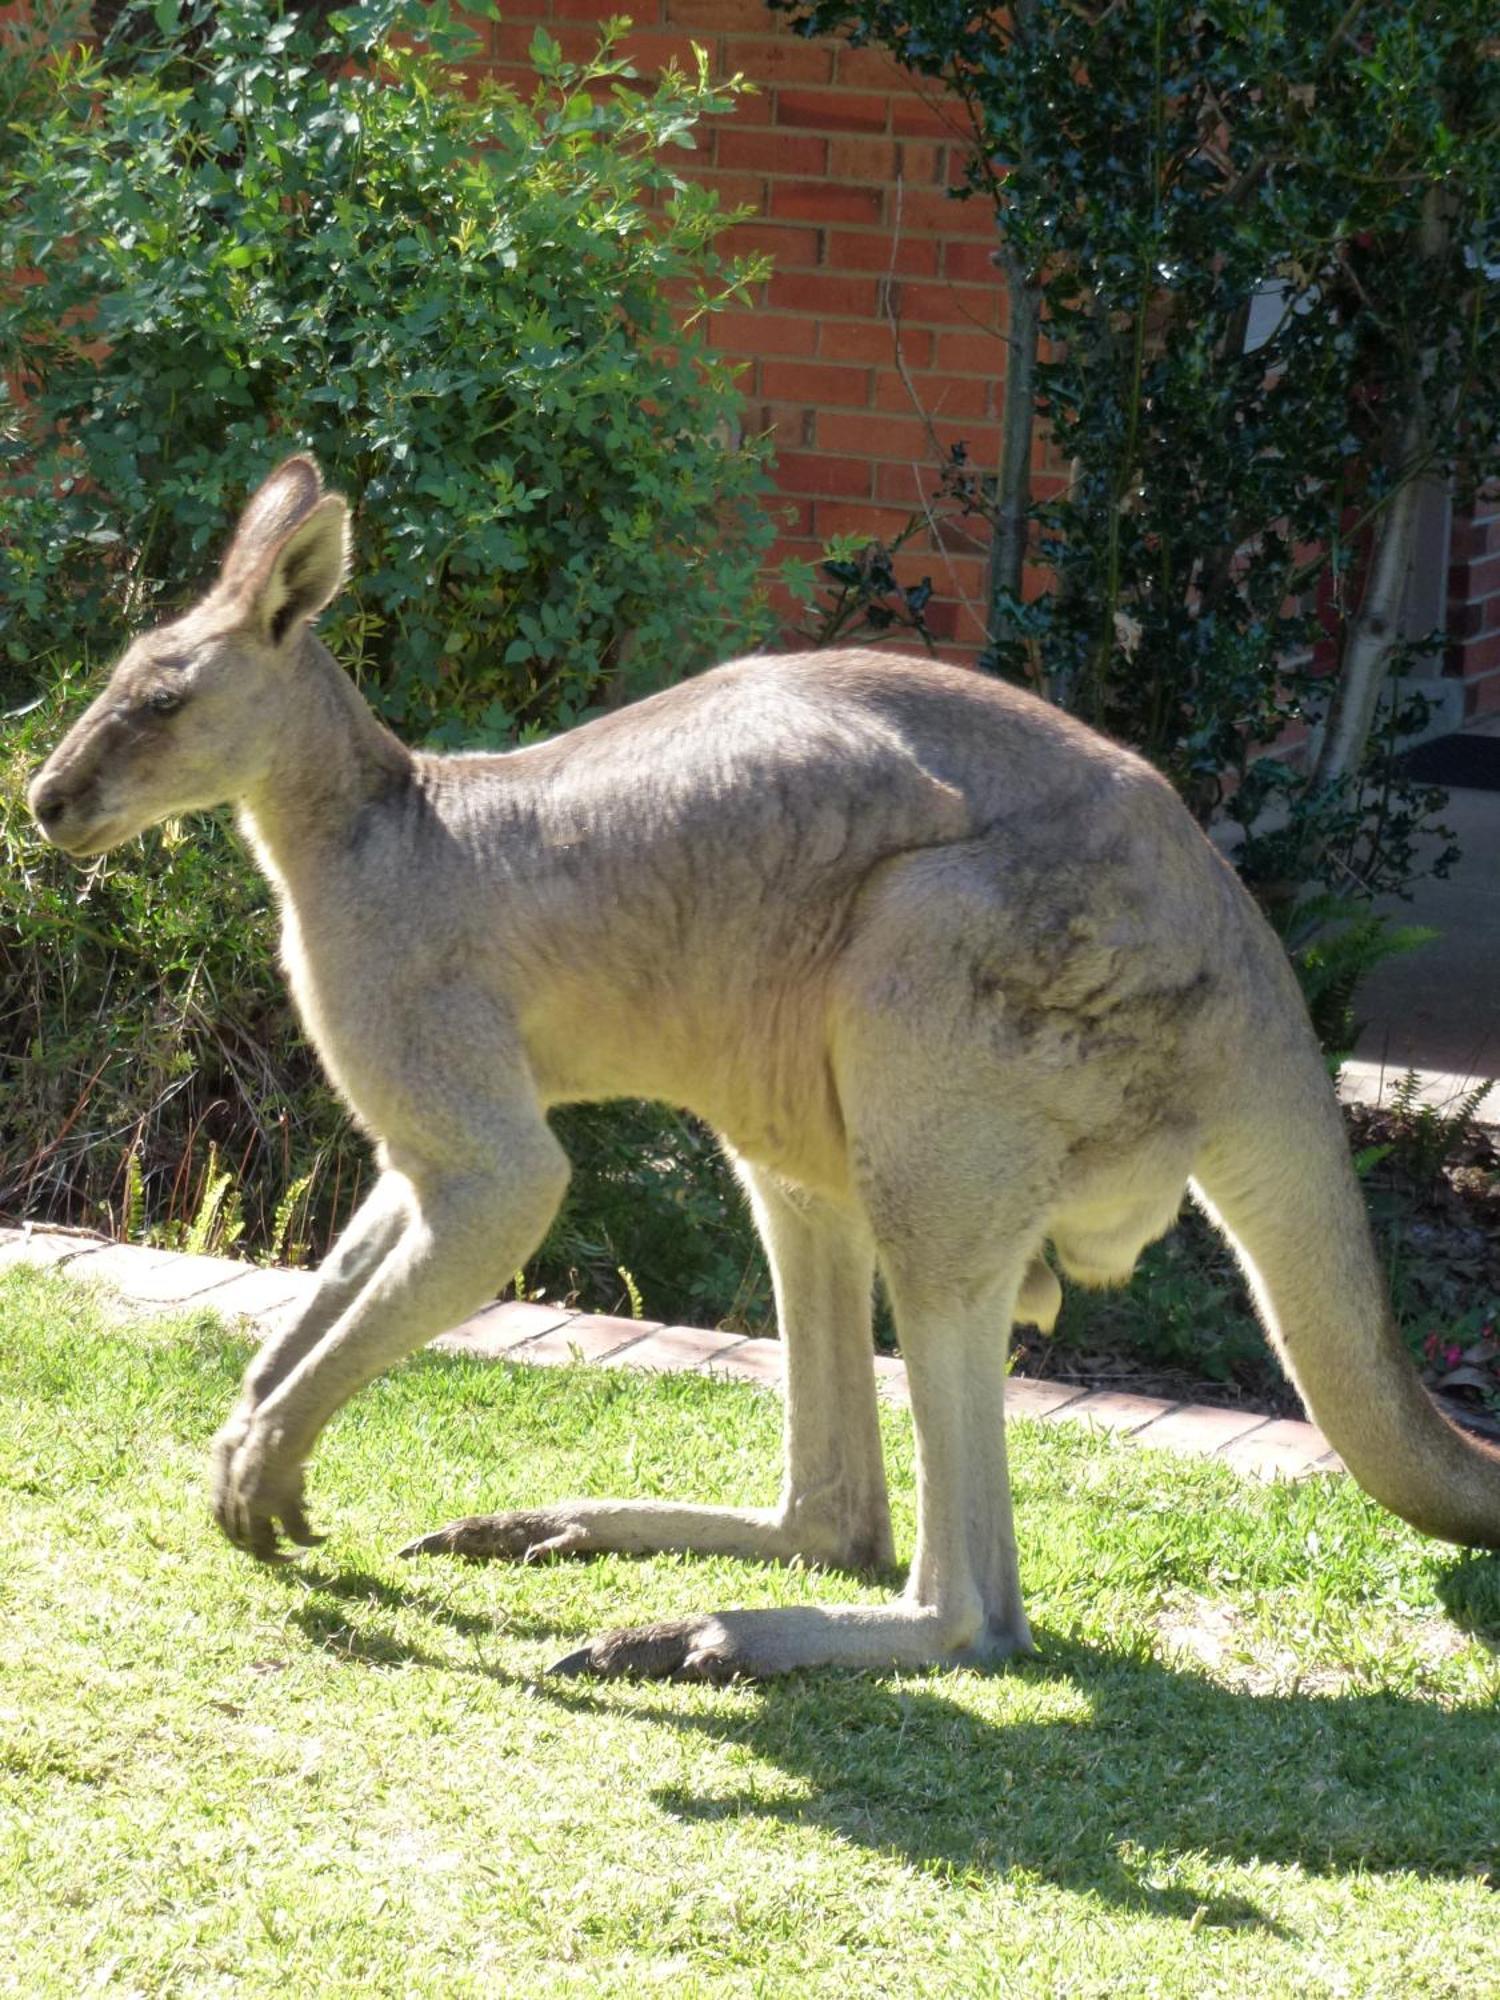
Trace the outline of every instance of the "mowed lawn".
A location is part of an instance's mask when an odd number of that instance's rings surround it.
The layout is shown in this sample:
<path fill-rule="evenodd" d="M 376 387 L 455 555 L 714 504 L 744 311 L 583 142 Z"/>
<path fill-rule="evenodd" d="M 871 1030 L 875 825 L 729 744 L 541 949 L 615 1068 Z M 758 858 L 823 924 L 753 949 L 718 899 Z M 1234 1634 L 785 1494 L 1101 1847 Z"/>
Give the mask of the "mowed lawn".
<path fill-rule="evenodd" d="M 150 1323 L 48 1274 L 18 1271 L 0 1283 L 0 1990 L 27 1995 L 796 1995 L 1463 1995 L 1500 1991 L 1500 1563 L 1426 1544 L 1338 1480 L 1270 1488 L 1069 1429 L 1015 1429 L 1017 1508 L 1038 1658 L 1001 1673 L 821 1674 L 724 1689 L 551 1681 L 546 1665 L 599 1627 L 722 1606 L 875 1596 L 886 1585 L 693 1557 L 510 1569 L 400 1563 L 391 1551 L 455 1513 L 586 1492 L 770 1499 L 777 1483 L 776 1399 L 742 1385 L 584 1369 L 526 1370 L 423 1355 L 368 1392 L 333 1425 L 314 1465 L 311 1514 L 334 1539 L 291 1567 L 260 1569 L 221 1542 L 204 1505 L 204 1454 L 246 1356 L 241 1341 L 203 1315 Z M 911 1540 L 909 1422 L 890 1414 L 900 1545 Z"/>

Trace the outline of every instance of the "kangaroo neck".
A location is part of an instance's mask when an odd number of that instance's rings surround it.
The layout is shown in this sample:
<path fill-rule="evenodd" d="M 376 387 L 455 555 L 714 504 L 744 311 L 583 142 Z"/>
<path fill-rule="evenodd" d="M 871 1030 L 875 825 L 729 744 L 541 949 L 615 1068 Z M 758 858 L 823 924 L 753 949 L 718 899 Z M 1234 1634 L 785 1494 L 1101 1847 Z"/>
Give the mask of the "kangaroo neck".
<path fill-rule="evenodd" d="M 355 686 L 324 646 L 309 631 L 295 666 L 299 699 L 263 781 L 240 802 L 240 822 L 264 870 L 295 901 L 326 872 L 330 854 L 348 853 L 359 816 L 410 781 L 413 755 L 381 724 Z"/>

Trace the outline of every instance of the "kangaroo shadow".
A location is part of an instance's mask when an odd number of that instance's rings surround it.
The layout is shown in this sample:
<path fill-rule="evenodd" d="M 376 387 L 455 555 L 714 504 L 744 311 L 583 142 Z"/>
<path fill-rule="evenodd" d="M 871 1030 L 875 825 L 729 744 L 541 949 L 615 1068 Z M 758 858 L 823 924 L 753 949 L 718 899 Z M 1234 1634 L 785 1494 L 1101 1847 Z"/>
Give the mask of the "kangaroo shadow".
<path fill-rule="evenodd" d="M 299 1598 L 288 1616 L 313 1645 L 346 1661 L 377 1666 L 411 1665 L 476 1673 L 506 1684 L 529 1683 L 529 1677 L 511 1673 L 495 1663 L 489 1655 L 508 1638 L 584 1636 L 584 1622 L 507 1616 L 502 1622 L 489 1613 L 468 1611 L 451 1603 L 440 1590 L 413 1583 L 396 1585 L 366 1570 L 333 1570 L 317 1561 L 283 1565 L 271 1573 Z M 399 1628 L 414 1611 L 431 1625 L 472 1643 L 474 1658 L 457 1667 L 450 1649 L 421 1647 Z"/>
<path fill-rule="evenodd" d="M 1310 1874 L 1406 1870 L 1427 1878 L 1500 1880 L 1500 1713 L 1444 1709 L 1392 1693 L 1266 1695 L 1233 1690 L 1136 1652 L 1114 1652 L 1041 1631 L 1038 1657 L 1005 1670 L 1030 1680 L 1072 1683 L 1084 1712 L 1080 1718 L 993 1724 L 932 1683 L 898 1688 L 872 1678 L 832 1673 L 763 1684 L 731 1708 L 673 1708 L 666 1690 L 650 1719 L 747 1748 L 801 1783 L 803 1796 L 768 1800 L 763 1789 L 660 1788 L 653 1796 L 671 1814 L 698 1822 L 756 1818 L 834 1829 L 843 1839 L 947 1876 L 958 1870 L 1024 1874 L 1128 1908 L 1215 1926 L 1278 1927 L 1253 1901 L 1156 1883 L 1154 1857 L 1195 1854 L 1246 1865 L 1293 1865 Z M 608 1691 L 543 1683 L 541 1690 L 583 1714 L 612 1698 Z"/>
<path fill-rule="evenodd" d="M 1491 1651 L 1500 1653 L 1500 1557 L 1478 1552 L 1467 1552 L 1444 1568 L 1434 1581 L 1437 1593 L 1450 1619 Z"/>
<path fill-rule="evenodd" d="M 744 1748 L 798 1782 L 799 1797 L 768 1797 L 764 1788 L 660 1787 L 652 1795 L 667 1812 L 698 1823 L 751 1818 L 833 1829 L 842 1839 L 947 1877 L 956 1871 L 1018 1872 L 1122 1907 L 1214 1927 L 1278 1928 L 1252 1900 L 1159 1882 L 1160 1858 L 1194 1854 L 1242 1865 L 1288 1865 L 1314 1875 L 1400 1871 L 1431 1879 L 1500 1881 L 1500 1710 L 1446 1709 L 1393 1691 L 1267 1694 L 1229 1687 L 1135 1649 L 1098 1647 L 1040 1628 L 1037 1656 L 1003 1670 L 1021 1680 L 1073 1688 L 1075 1714 L 996 1724 L 945 1690 L 944 1674 L 912 1683 L 841 1672 L 803 1674 L 758 1685 L 731 1702 L 682 1704 L 668 1685 L 652 1690 L 638 1717 Z M 523 1686 L 587 1724 L 595 1711 L 626 1712 L 613 1687 L 514 1673 L 493 1656 L 509 1637 L 574 1637 L 573 1621 L 533 1617 L 513 1626 L 450 1605 L 439 1590 L 311 1564 L 286 1574 L 307 1591 L 293 1618 L 314 1643 L 370 1665 L 417 1663 Z M 1500 1560 L 1466 1555 L 1438 1570 L 1435 1587 L 1456 1622 L 1490 1644 L 1500 1643 Z M 412 1613 L 474 1641 L 475 1660 L 461 1663 L 441 1641 L 429 1652 L 396 1627 Z"/>

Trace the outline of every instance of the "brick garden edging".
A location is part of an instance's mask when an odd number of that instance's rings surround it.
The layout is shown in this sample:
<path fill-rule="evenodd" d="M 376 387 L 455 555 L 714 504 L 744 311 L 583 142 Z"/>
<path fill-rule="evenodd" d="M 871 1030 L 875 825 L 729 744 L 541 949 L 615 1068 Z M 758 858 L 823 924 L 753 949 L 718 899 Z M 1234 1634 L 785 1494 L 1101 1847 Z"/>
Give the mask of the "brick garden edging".
<path fill-rule="evenodd" d="M 777 1340 L 586 1313 L 529 1302 L 492 1304 L 431 1344 L 440 1351 L 530 1365 L 586 1364 L 664 1372 L 694 1372 L 780 1387 L 782 1349 Z M 1219 1460 L 1240 1473 L 1270 1479 L 1342 1470 L 1341 1462 L 1317 1427 L 1248 1410 L 1235 1411 L 1012 1376 L 1007 1385 L 1007 1412 L 1026 1419 L 1090 1423 L 1135 1442 Z M 315 1281 L 312 1274 L 104 1241 L 79 1232 L 23 1227 L 0 1229 L 0 1271 L 21 1264 L 67 1269 L 70 1274 L 106 1282 L 131 1304 L 155 1309 L 201 1305 L 263 1326 L 303 1297 Z M 887 1403 L 910 1406 L 904 1364 L 893 1356 L 875 1358 L 879 1394 Z"/>

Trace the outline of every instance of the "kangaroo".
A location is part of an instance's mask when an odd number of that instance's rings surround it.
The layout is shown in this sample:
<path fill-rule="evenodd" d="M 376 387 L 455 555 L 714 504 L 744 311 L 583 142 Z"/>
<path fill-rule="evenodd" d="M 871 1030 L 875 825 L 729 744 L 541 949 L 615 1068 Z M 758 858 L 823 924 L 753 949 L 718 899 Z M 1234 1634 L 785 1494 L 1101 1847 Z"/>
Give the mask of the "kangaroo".
<path fill-rule="evenodd" d="M 304 1504 L 304 1464 L 327 1421 L 364 1383 L 483 1304 L 537 1249 L 569 1176 L 545 1111 L 563 1101 L 631 1095 L 681 1103 L 722 1134 L 767 1247 L 785 1356 L 784 1487 L 771 1509 L 585 1499 L 460 1520 L 403 1551 L 507 1559 L 680 1549 L 859 1568 L 894 1558 L 872 1367 L 871 1297 L 879 1268 L 906 1358 L 916 1439 L 917 1535 L 905 1591 L 885 1606 L 736 1610 L 604 1634 L 555 1670 L 719 1679 L 830 1665 L 880 1669 L 998 1660 L 1028 1647 L 1006 1462 L 1004 1415 L 1008 1330 L 1019 1316 L 1050 1326 L 1061 1296 L 1050 1262 L 1086 1285 L 1120 1283 L 1191 1192 L 1236 1248 L 1269 1333 L 1313 1415 L 1366 1490 L 1429 1535 L 1500 1547 L 1500 1454 L 1457 1432 L 1429 1401 L 1393 1330 L 1333 1094 L 1285 954 L 1233 874 L 1148 764 L 1028 694 L 960 669 L 860 650 L 741 659 L 541 744 L 501 755 L 412 753 L 387 732 L 311 629 L 348 568 L 349 512 L 305 455 L 284 462 L 249 500 L 212 589 L 189 613 L 136 640 L 30 787 L 30 805 L 45 836 L 74 857 L 98 854 L 164 817 L 229 803 L 281 906 L 283 961 L 300 1014 L 333 1080 L 376 1146 L 379 1180 L 322 1265 L 311 1302 L 258 1352 L 213 1450 L 213 1506 L 229 1540 L 264 1561 L 314 1541 Z"/>

